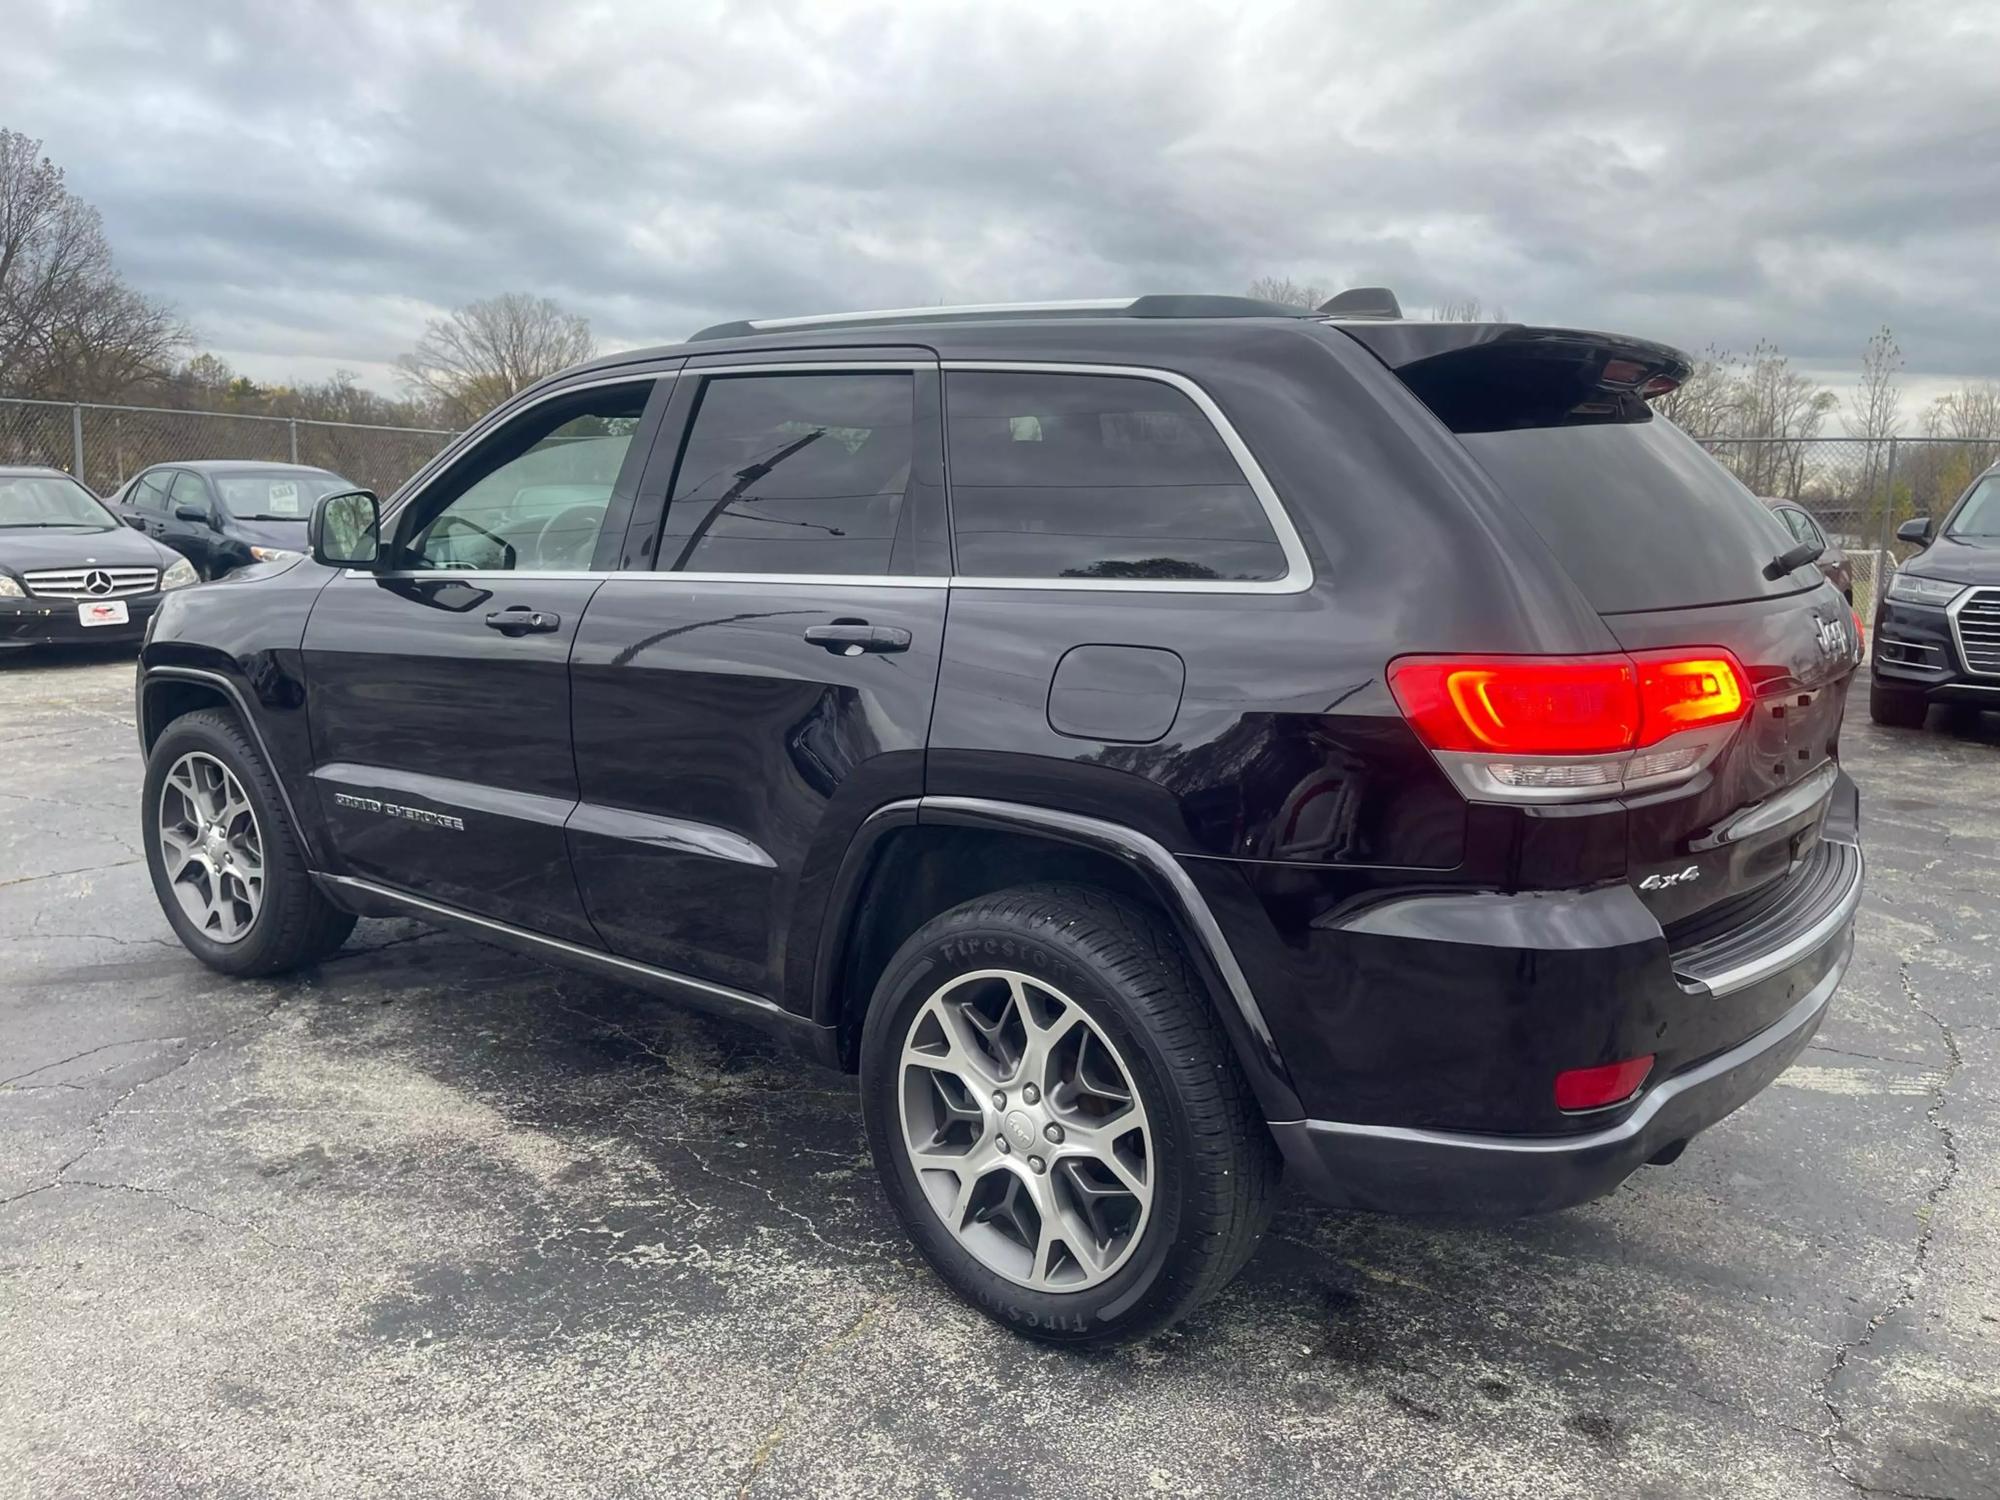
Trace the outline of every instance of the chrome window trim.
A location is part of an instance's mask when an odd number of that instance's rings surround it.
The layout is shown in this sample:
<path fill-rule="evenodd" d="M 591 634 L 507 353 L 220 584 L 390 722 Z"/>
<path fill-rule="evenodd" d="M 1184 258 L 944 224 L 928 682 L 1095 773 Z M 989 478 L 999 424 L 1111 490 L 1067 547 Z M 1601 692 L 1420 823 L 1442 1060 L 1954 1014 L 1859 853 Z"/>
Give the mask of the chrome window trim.
<path fill-rule="evenodd" d="M 426 492 L 439 473 L 465 452 L 485 439 L 500 425 L 553 400 L 584 391 L 618 385 L 656 384 L 675 380 L 681 372 L 677 370 L 632 372 L 568 384 L 548 390 L 530 400 L 496 408 L 450 443 L 407 480 L 403 486 L 382 504 L 382 520 L 385 527 Z"/>
<path fill-rule="evenodd" d="M 1070 362 L 947 359 L 940 362 L 944 372 L 980 372 L 1073 375 L 1143 379 L 1168 385 L 1192 401 L 1224 443 L 1263 509 L 1286 562 L 1286 572 L 1278 579 L 1249 581 L 1215 580 L 1075 579 L 965 577 L 955 573 L 951 581 L 954 589 L 1172 593 L 1239 595 L 1301 593 L 1313 585 L 1311 564 L 1295 525 L 1249 447 L 1212 398 L 1197 382 L 1179 372 L 1156 367 Z M 947 435 L 947 493 L 950 489 L 949 440 Z"/>
<path fill-rule="evenodd" d="M 1263 509 L 1287 564 L 1279 579 L 1250 581 L 1194 580 L 1001 578 L 789 573 L 669 572 L 645 569 L 533 571 L 519 570 L 344 570 L 346 578 L 480 581 L 645 579 L 657 582 L 920 588 L 1117 593 L 1198 593 L 1228 596 L 1295 594 L 1312 588 L 1313 570 L 1299 533 L 1253 452 L 1208 393 L 1194 380 L 1176 371 L 1155 367 L 1077 362 L 912 359 L 858 360 L 831 358 L 760 363 L 687 364 L 673 370 L 609 376 L 554 388 L 526 404 L 494 412 L 431 461 L 384 510 L 384 523 L 392 525 L 403 510 L 427 492 L 437 473 L 465 449 L 485 439 L 497 425 L 551 400 L 593 388 L 721 375 L 942 370 L 1121 377 L 1156 381 L 1179 391 L 1195 404 L 1225 445 Z"/>
<path fill-rule="evenodd" d="M 2000 604 L 2000 587 L 1988 585 L 1975 585 L 1962 588 L 1959 594 L 1944 608 L 1952 641 L 1957 652 L 1960 663 L 1967 675 L 1988 678 L 2000 677 L 2000 672 L 1974 667 L 1968 654 L 1960 624 L 1961 611 L 1981 595 L 1992 596 L 1993 603 Z"/>

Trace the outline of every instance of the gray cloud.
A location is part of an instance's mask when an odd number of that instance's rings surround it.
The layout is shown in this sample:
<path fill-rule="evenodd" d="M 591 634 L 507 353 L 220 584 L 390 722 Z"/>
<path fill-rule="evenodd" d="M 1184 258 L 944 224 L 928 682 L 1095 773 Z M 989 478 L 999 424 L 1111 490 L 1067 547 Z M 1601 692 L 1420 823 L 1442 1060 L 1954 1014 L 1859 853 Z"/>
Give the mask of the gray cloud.
<path fill-rule="evenodd" d="M 1471 292 L 1521 318 L 1615 327 L 1694 347 L 1770 338 L 1819 371 L 1849 367 L 1875 325 L 1893 324 L 1918 374 L 2000 378 L 2000 311 L 1991 268 L 2000 233 L 2000 21 L 1991 5 L 1328 5 L 1135 4 L 1047 7 L 927 3 L 889 11 L 816 2 L 650 6 L 14 3 L 0 60 L 0 122 L 42 136 L 79 191 L 103 208 L 127 274 L 180 306 L 208 343 L 265 377 L 350 365 L 377 376 L 439 309 L 505 289 L 542 292 L 586 312 L 607 345 L 661 342 L 720 318 L 866 306 L 1243 286 L 1255 274 L 1396 286 L 1409 306 Z"/>

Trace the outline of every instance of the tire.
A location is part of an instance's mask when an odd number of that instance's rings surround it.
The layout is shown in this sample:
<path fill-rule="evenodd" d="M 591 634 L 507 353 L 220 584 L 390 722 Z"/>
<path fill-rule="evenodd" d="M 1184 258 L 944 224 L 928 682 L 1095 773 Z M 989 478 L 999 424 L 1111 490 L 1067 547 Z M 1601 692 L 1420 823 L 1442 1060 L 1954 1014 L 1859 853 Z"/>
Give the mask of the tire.
<path fill-rule="evenodd" d="M 1924 725 L 1929 705 L 1924 693 L 1889 687 L 1871 679 L 1869 699 L 1870 717 L 1876 724 L 1892 728 L 1917 729 Z"/>
<path fill-rule="evenodd" d="M 208 967 L 233 976 L 260 976 L 282 973 L 323 959 L 342 946 L 357 918 L 329 903 L 314 884 L 270 770 L 235 718 L 226 712 L 205 710 L 174 719 L 151 748 L 144 782 L 141 831 L 154 890 L 168 921 L 189 951 Z M 226 801 L 222 816 L 207 818 L 206 825 L 220 830 L 213 840 L 184 832 L 218 807 L 217 797 Z M 254 854 L 262 873 L 254 885 L 249 877 Z M 204 917 L 196 911 L 206 899 L 210 909 Z"/>
<path fill-rule="evenodd" d="M 960 1296 L 1014 1331 L 1049 1343 L 1076 1344 L 1139 1337 L 1179 1320 L 1228 1283 L 1252 1254 L 1274 1207 L 1281 1161 L 1229 1042 L 1174 935 L 1142 906 L 1089 887 L 1038 883 L 977 898 L 931 919 L 905 942 L 886 966 L 869 1005 L 861 1041 L 862 1098 L 871 1149 L 892 1206 L 925 1259 Z"/>

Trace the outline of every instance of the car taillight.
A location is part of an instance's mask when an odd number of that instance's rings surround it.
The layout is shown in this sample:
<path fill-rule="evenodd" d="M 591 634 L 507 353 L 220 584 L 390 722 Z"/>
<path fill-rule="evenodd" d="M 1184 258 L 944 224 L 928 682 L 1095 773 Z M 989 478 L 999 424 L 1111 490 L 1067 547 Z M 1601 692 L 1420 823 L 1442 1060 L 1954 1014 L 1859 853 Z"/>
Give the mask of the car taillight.
<path fill-rule="evenodd" d="M 1500 657 L 1462 658 L 1410 657 L 1390 664 L 1390 685 L 1405 715 L 1432 749 L 1469 752 L 1490 751 L 1538 755 L 1604 752 L 1630 749 L 1639 725 L 1638 673 L 1630 657 L 1572 658 Z"/>
<path fill-rule="evenodd" d="M 1557 1074 L 1554 1085 L 1554 1097 L 1557 1108 L 1566 1111 L 1578 1111 L 1602 1108 L 1626 1101 L 1636 1093 L 1653 1067 L 1655 1055 L 1646 1055 L 1605 1065 L 1569 1070 Z"/>
<path fill-rule="evenodd" d="M 1412 656 L 1391 661 L 1387 676 L 1396 701 L 1413 728 L 1470 795 L 1517 800 L 1558 800 L 1597 795 L 1692 775 L 1746 712 L 1750 696 L 1744 672 L 1731 654 L 1715 647 L 1566 657 L 1504 656 Z"/>

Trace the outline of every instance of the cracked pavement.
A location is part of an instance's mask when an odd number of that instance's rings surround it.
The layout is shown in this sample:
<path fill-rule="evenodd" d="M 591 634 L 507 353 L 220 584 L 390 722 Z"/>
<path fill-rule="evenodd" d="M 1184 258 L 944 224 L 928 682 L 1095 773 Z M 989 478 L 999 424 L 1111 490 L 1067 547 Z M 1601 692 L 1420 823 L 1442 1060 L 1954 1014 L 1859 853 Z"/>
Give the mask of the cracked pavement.
<path fill-rule="evenodd" d="M 1853 968 L 1813 1049 L 1762 1098 L 1602 1204 L 1500 1228 L 1335 1215 L 1289 1199 L 1263 1249 L 1229 1293 L 1174 1332 L 1125 1350 L 1062 1354 L 1014 1340 L 947 1296 L 904 1244 L 873 1182 L 850 1080 L 791 1062 L 756 1036 L 405 922 L 365 922 L 334 961 L 280 982 L 230 982 L 199 967 L 170 936 L 139 860 L 130 658 L 70 652 L 0 664 L 0 1495 L 1158 1495 L 2000 1497 L 2000 1018 L 1993 965 L 2000 914 L 2000 716 L 1892 734 L 1849 714 L 1847 763 L 1861 784 L 1870 877 Z"/>

